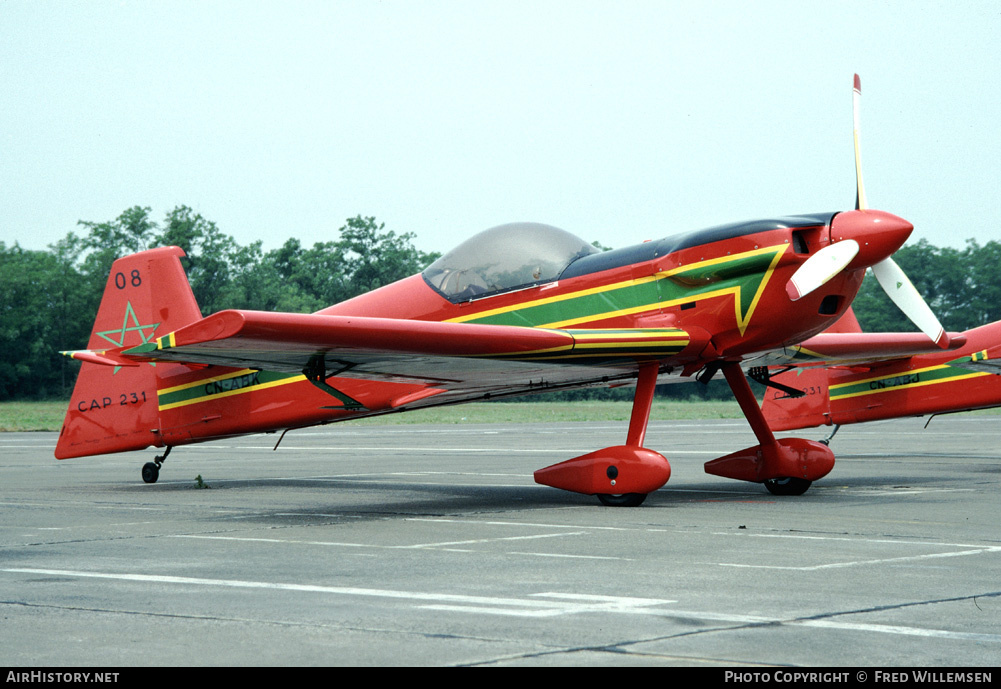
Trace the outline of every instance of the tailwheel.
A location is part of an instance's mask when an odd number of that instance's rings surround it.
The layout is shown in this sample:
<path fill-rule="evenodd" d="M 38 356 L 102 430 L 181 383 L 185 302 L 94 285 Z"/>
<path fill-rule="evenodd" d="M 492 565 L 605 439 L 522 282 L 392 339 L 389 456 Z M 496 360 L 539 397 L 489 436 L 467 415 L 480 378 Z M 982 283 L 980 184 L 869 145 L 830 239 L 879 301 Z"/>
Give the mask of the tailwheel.
<path fill-rule="evenodd" d="M 142 468 L 142 478 L 145 483 L 151 484 L 157 482 L 161 465 L 170 453 L 172 446 L 168 446 L 163 455 L 159 455 L 155 457 L 153 462 L 146 463 Z"/>
<path fill-rule="evenodd" d="M 147 462 L 142 468 L 142 478 L 145 483 L 154 483 L 158 480 L 159 470 L 159 466 L 153 462 Z"/>
<path fill-rule="evenodd" d="M 647 497 L 647 493 L 628 493 L 626 494 L 596 494 L 599 500 L 604 506 L 627 507 L 633 507 L 641 505 Z"/>
<path fill-rule="evenodd" d="M 812 484 L 812 481 L 800 478 L 790 477 L 765 480 L 764 484 L 768 491 L 774 495 L 801 495 L 807 491 Z"/>

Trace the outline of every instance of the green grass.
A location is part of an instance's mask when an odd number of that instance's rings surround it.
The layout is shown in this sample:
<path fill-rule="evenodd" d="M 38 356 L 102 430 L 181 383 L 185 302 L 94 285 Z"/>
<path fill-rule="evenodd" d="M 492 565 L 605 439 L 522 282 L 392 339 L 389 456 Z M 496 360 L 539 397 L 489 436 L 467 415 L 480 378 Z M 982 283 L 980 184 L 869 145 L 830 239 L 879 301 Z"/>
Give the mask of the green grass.
<path fill-rule="evenodd" d="M 512 402 L 474 403 L 383 415 L 343 423 L 367 425 L 449 424 L 570 422 L 628 421 L 631 409 L 631 401 L 580 401 L 576 402 Z M 47 401 L 43 402 L 0 402 L 0 431 L 59 431 L 68 405 L 67 401 Z M 653 419 L 687 419 L 740 418 L 742 414 L 734 401 L 689 401 L 655 400 L 652 415 Z"/>
<path fill-rule="evenodd" d="M 7 431 L 59 431 L 68 407 L 68 401 L 50 401 L 32 402 L 8 402 L 0 403 L 0 432 Z"/>
<path fill-rule="evenodd" d="M 562 402 L 508 402 L 476 403 L 419 410 L 398 414 L 391 414 L 345 422 L 350 424 L 367 425 L 520 423 L 628 421 L 631 411 L 631 401 L 588 401 Z M 686 419 L 741 418 L 742 415 L 735 401 L 679 401 L 655 400 L 651 416 L 655 419 Z"/>
<path fill-rule="evenodd" d="M 475 403 L 418 410 L 342 422 L 351 425 L 464 424 L 566 422 L 593 422 L 628 421 L 631 410 L 631 401 L 598 401 L 552 402 L 535 401 L 531 402 L 507 402 Z M 0 432 L 19 431 L 59 431 L 68 405 L 67 401 L 46 401 L 42 402 L 0 402 Z M 737 403 L 731 400 L 710 401 L 696 400 L 683 401 L 658 399 L 654 401 L 651 418 L 655 420 L 686 420 L 743 418 Z M 1001 415 L 1001 407 L 969 413 L 989 415 Z"/>

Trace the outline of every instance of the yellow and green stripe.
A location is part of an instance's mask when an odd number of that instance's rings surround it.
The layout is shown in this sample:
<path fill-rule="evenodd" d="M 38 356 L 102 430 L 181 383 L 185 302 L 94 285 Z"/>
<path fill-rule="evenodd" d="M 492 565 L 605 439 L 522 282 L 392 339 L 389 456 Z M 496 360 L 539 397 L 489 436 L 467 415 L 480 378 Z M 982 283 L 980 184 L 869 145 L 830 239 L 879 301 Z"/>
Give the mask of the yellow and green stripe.
<path fill-rule="evenodd" d="M 158 390 L 158 402 L 160 411 L 178 408 L 210 400 L 215 400 L 306 380 L 303 374 L 278 373 L 253 369 L 244 369 L 236 371 Z"/>
<path fill-rule="evenodd" d="M 991 375 L 987 372 L 972 371 L 956 365 L 965 362 L 975 361 L 986 358 L 986 354 L 977 352 L 971 356 L 961 358 L 946 364 L 931 366 L 849 382 L 831 385 L 829 391 L 831 401 L 835 401 L 890 392 L 897 392 Z"/>
<path fill-rule="evenodd" d="M 732 295 L 734 299 L 735 317 L 741 333 L 745 331 L 775 268 L 788 245 L 783 244 L 762 248 L 679 267 L 652 275 L 482 311 L 450 319 L 451 322 L 460 322 L 564 329 L 588 323 L 681 305 L 696 300 Z"/>

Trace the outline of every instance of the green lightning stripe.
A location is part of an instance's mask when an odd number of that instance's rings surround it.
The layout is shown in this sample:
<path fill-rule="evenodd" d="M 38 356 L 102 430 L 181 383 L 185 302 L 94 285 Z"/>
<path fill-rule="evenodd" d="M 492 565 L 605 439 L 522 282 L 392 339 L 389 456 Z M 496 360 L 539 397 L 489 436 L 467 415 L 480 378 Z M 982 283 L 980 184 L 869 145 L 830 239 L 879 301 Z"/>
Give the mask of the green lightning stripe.
<path fill-rule="evenodd" d="M 682 351 L 691 342 L 687 331 L 675 328 L 659 328 L 657 329 L 612 329 L 566 330 L 574 339 L 573 345 L 544 350 L 482 355 L 476 358 L 489 358 L 526 361 L 580 359 L 607 360 L 611 358 L 630 357 L 672 356 Z"/>
<path fill-rule="evenodd" d="M 203 379 L 182 385 L 158 390 L 158 405 L 160 411 L 172 409 L 198 403 L 266 389 L 305 380 L 305 376 L 301 374 L 279 373 L 248 369 L 238 371 Z"/>
<path fill-rule="evenodd" d="M 993 374 L 985 372 L 975 372 L 949 365 L 957 362 L 976 360 L 969 357 L 964 357 L 948 364 L 926 367 L 905 372 L 875 377 L 857 381 L 830 386 L 829 392 L 831 401 L 918 388 L 943 383 L 954 382 Z"/>
<path fill-rule="evenodd" d="M 451 322 L 460 322 L 554 328 L 566 328 L 607 319 L 675 306 L 696 300 L 732 295 L 734 299 L 735 317 L 741 334 L 745 331 L 776 265 L 788 244 L 766 247 L 734 255 L 700 262 L 648 276 L 484 311 L 452 319 Z"/>
<path fill-rule="evenodd" d="M 688 333 L 683 330 L 672 328 L 656 329 L 579 330 L 567 330 L 574 337 L 574 357 L 579 357 L 600 355 L 605 356 L 626 356 L 645 355 L 668 356 L 676 354 L 683 350 L 690 341 Z"/>
<path fill-rule="evenodd" d="M 575 343 L 575 347 L 584 347 L 603 343 L 614 342 L 624 344 L 646 345 L 664 342 L 675 342 L 681 340 L 688 341 L 688 335 L 686 331 L 676 328 L 626 328 L 622 329 L 570 329 L 565 331 L 573 336 Z"/>

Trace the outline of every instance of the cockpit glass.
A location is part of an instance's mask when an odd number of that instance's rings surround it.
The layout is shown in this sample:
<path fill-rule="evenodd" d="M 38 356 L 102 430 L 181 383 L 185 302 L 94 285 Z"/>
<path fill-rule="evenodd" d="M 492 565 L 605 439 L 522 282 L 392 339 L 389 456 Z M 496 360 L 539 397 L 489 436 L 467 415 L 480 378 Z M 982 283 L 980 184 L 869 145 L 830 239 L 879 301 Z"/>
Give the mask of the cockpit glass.
<path fill-rule="evenodd" d="M 460 302 L 555 281 L 568 265 L 577 259 L 598 252 L 596 248 L 570 233 L 552 226 L 535 223 L 512 223 L 488 229 L 474 236 L 437 260 L 423 272 L 424 279 L 435 289 L 452 302 Z"/>

